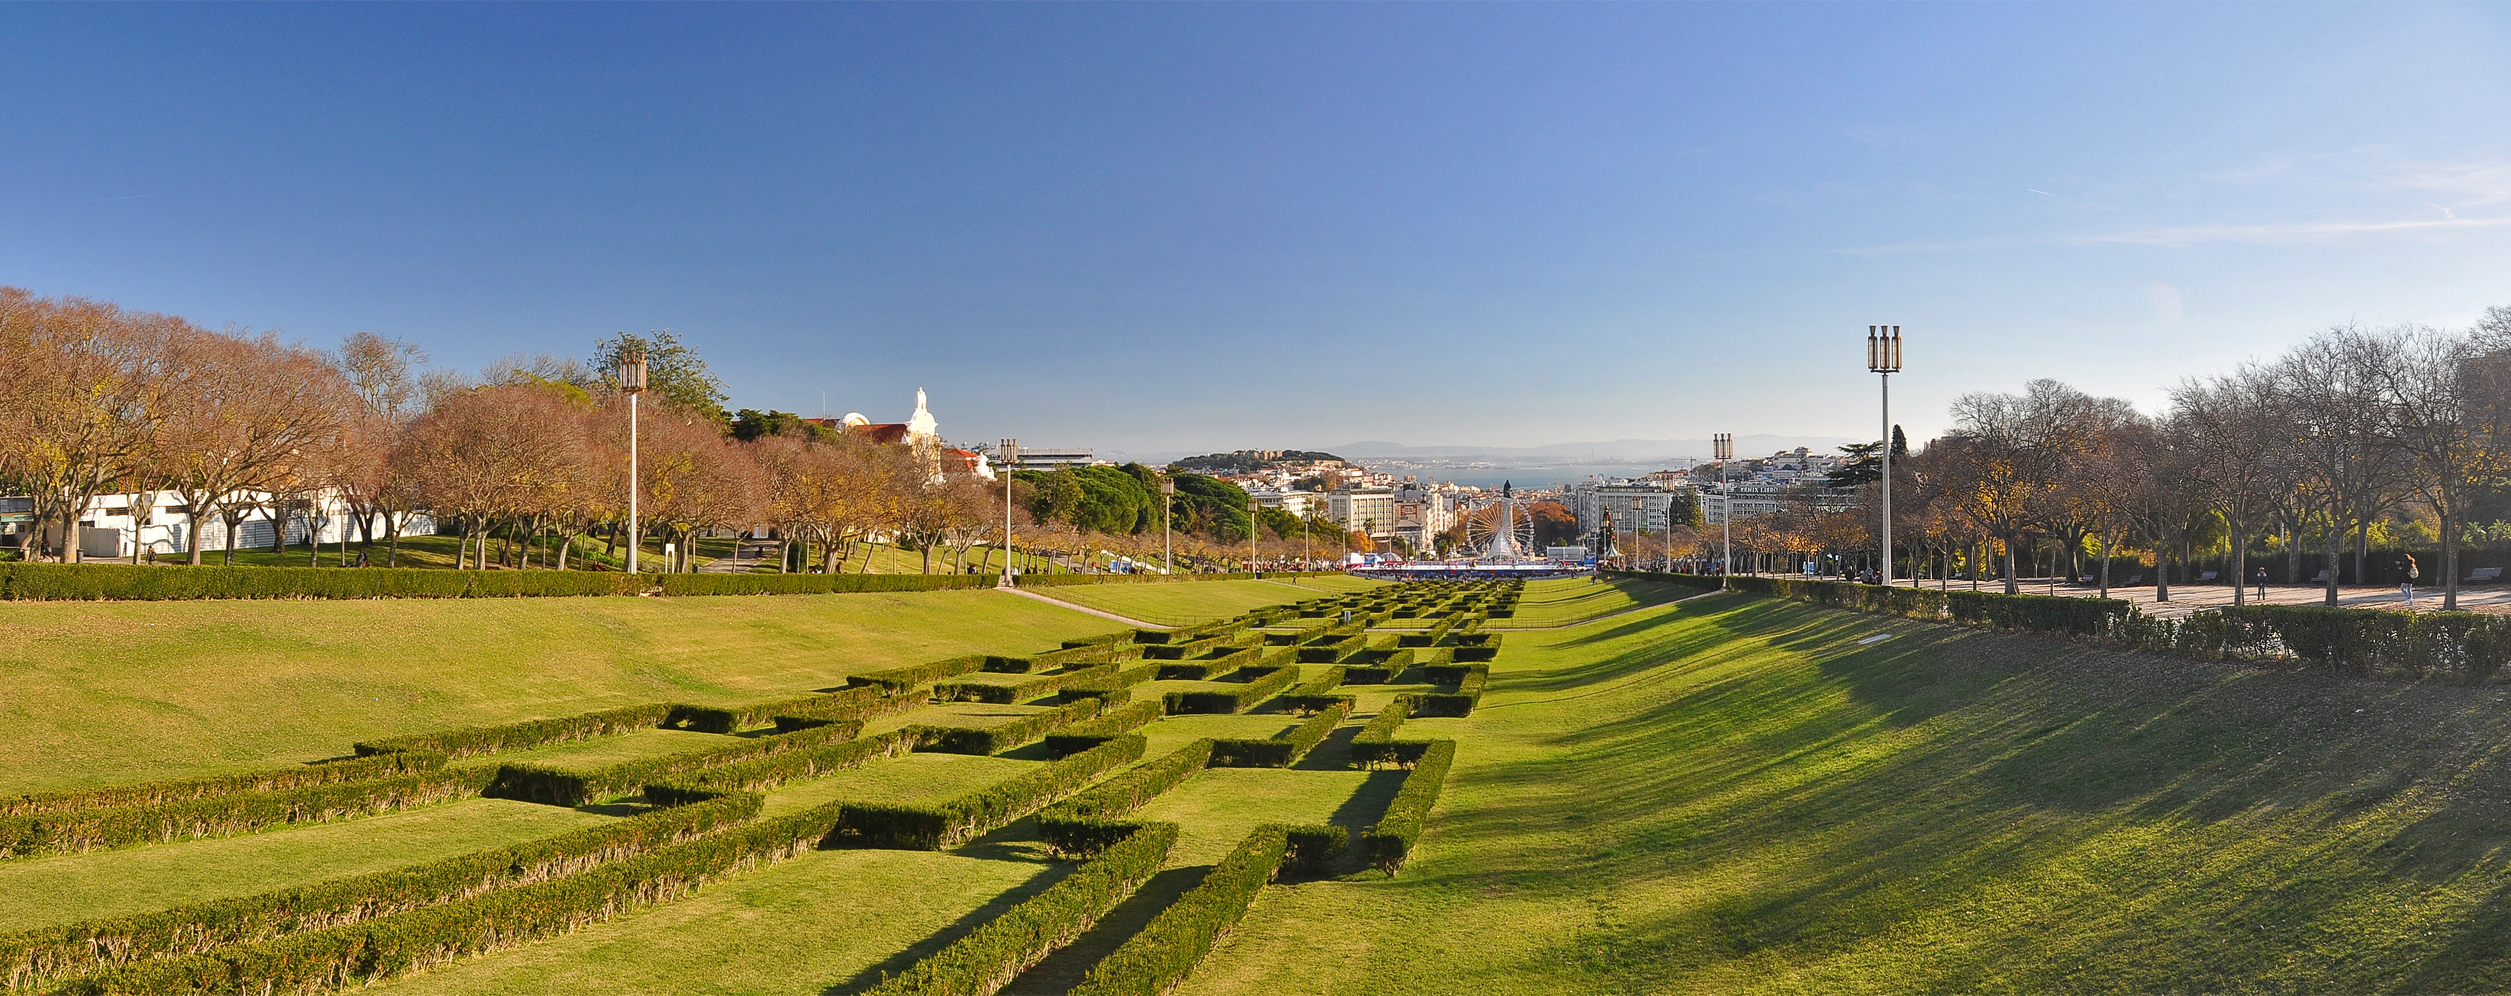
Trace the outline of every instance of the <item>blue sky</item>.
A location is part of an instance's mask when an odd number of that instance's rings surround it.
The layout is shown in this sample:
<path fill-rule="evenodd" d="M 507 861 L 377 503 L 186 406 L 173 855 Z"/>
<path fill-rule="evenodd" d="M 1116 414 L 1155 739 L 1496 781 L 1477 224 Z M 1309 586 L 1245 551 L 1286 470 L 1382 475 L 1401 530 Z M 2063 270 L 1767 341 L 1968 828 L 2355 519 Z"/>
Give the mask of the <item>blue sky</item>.
<path fill-rule="evenodd" d="M 696 342 L 743 406 L 904 417 L 916 386 L 930 389 L 946 435 L 1144 452 L 1351 442 L 1518 445 L 1721 432 L 1872 436 L 1874 383 L 1861 364 L 1865 325 L 1901 323 L 1911 368 L 1894 382 L 1897 419 L 1923 438 L 1955 395 L 2050 376 L 2151 404 L 2180 376 L 2219 370 L 2337 322 L 2462 324 L 2511 297 L 2511 7 L 2395 5 L 1613 5 L 179 6 L 15 4 L 0 18 L 0 281 L 329 343 L 360 329 L 417 340 L 441 366 L 473 368 L 512 352 L 578 354 L 610 332 L 668 327 Z"/>

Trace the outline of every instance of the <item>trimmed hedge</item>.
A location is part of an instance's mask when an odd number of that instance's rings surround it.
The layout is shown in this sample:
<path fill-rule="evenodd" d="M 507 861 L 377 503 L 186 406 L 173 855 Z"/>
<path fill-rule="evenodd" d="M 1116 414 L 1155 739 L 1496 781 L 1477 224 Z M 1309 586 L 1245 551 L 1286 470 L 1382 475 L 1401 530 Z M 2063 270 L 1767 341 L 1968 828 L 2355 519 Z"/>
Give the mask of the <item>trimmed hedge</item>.
<path fill-rule="evenodd" d="M 1733 590 L 1775 596 L 1861 612 L 2013 631 L 2053 633 L 2085 637 L 2105 637 L 2133 614 L 2133 605 L 2123 600 L 1956 591 L 1811 580 L 1732 575 L 1724 579 L 1724 586 Z M 1614 576 L 1640 577 L 1699 587 L 1718 588 L 1718 579 L 1687 575 L 1617 572 Z"/>
<path fill-rule="evenodd" d="M 1118 677 L 1118 665 L 1104 664 L 1012 682 L 981 682 L 975 681 L 944 683 L 935 686 L 934 697 L 941 701 L 973 701 L 997 704 L 1012 704 L 1042 697 L 1072 685 L 1093 684 Z"/>
<path fill-rule="evenodd" d="M 1176 825 L 1161 823 L 1142 826 L 1059 881 L 866 992 L 868 996 L 991 996 L 1026 969 L 1083 934 L 1103 915 L 1159 871 L 1176 839 Z"/>
<path fill-rule="evenodd" d="M 1330 707 L 1334 701 L 1349 700 L 1349 696 L 1336 696 L 1331 693 L 1347 680 L 1347 668 L 1341 665 L 1331 665 L 1318 670 L 1314 676 L 1302 681 L 1283 693 L 1282 699 L 1286 706 L 1304 714 L 1311 714 Z"/>
<path fill-rule="evenodd" d="M 1428 749 L 1431 741 L 1393 739 L 1398 728 L 1409 716 L 1414 695 L 1398 695 L 1390 702 L 1356 734 L 1351 744 L 1353 762 L 1356 767 L 1371 768 L 1378 764 L 1393 764 L 1404 767 L 1413 767 Z"/>
<path fill-rule="evenodd" d="M 1167 712 L 1171 714 L 1204 713 L 1242 713 L 1269 699 L 1295 682 L 1298 676 L 1298 668 L 1281 664 L 1237 687 L 1226 691 L 1188 691 L 1168 692 L 1165 697 Z M 1241 668 L 1242 672 L 1255 672 L 1257 667 Z"/>
<path fill-rule="evenodd" d="M 353 747 L 359 756 L 416 751 L 435 751 L 456 758 L 570 741 L 660 726 L 676 707 L 668 703 L 649 703 L 562 717 L 527 720 L 514 723 L 440 731 L 357 743 Z"/>
<path fill-rule="evenodd" d="M 1140 735 L 1126 734 L 1098 747 L 1042 766 L 1006 781 L 935 804 L 843 803 L 838 829 L 845 838 L 863 846 L 918 850 L 938 850 L 959 845 L 1082 789 L 1103 772 L 1141 757 L 1145 741 Z"/>
<path fill-rule="evenodd" d="M 46 927 L 0 935 L 0 976 L 12 990 L 49 990 L 73 976 L 153 959 L 184 955 L 387 916 L 492 890 L 544 881 L 688 840 L 753 818 L 761 805 L 757 795 L 737 794 L 709 798 L 560 835 L 380 872 L 337 878 L 305 886 L 142 913 Z"/>
<path fill-rule="evenodd" d="M 2205 657 L 2251 660 L 2291 660 L 2310 666 L 2356 674 L 2447 675 L 2478 682 L 2497 676 L 2511 660 L 2511 616 L 2457 612 L 2413 613 L 2318 606 L 2251 606 L 2201 610 L 2177 621 L 2137 614 L 2113 633 L 2114 638 L 2139 648 Z"/>
<path fill-rule="evenodd" d="M 443 752 L 413 751 L 380 756 L 361 757 L 275 770 L 19 795 L 0 800 L 0 816 L 8 816 L 168 803 L 243 792 L 269 792 L 408 774 L 441 768 L 448 759 Z"/>
<path fill-rule="evenodd" d="M 1130 642 L 1121 639 L 1108 643 L 1085 643 L 1079 646 L 1068 645 L 1062 649 L 1033 655 L 1028 658 L 1034 670 L 1047 670 L 1072 667 L 1087 664 L 1115 663 L 1138 659 L 1143 655 L 1143 648 Z"/>
<path fill-rule="evenodd" d="M 1343 682 L 1347 684 L 1378 684 L 1394 682 L 1402 673 L 1413 665 L 1422 652 L 1414 649 L 1372 650 L 1355 655 L 1346 661 Z"/>
<path fill-rule="evenodd" d="M 1158 664 L 1145 664 L 1137 666 L 1119 669 L 1110 678 L 1068 685 L 1058 690 L 1059 701 L 1070 701 L 1087 697 L 1106 698 L 1112 701 L 1130 696 L 1130 688 L 1153 679 L 1160 673 L 1162 666 Z"/>
<path fill-rule="evenodd" d="M 1301 663 L 1335 663 L 1369 649 L 1365 637 L 1357 634 L 1341 637 L 1323 637 L 1297 648 L 1296 660 Z"/>
<path fill-rule="evenodd" d="M 926 591 L 994 587 L 998 578 L 988 575 L 822 574 L 668 574 L 660 576 L 660 590 L 665 596 L 725 596 Z"/>
<path fill-rule="evenodd" d="M 1041 839 L 1061 855 L 1083 855 L 1094 853 L 1126 837 L 1137 824 L 1118 818 L 1137 809 L 1209 765 L 1215 741 L 1203 737 L 1159 758 L 1143 762 L 1039 813 L 1038 822 Z"/>
<path fill-rule="evenodd" d="M 1328 825 L 1286 826 L 1289 851 L 1288 865 L 1298 871 L 1307 874 L 1323 874 L 1332 861 L 1348 849 L 1350 838 L 1349 831 L 1343 827 Z"/>
<path fill-rule="evenodd" d="M 1206 658 L 1161 664 L 1158 674 L 1160 679 L 1212 680 L 1233 672 L 1242 667 L 1256 663 L 1262 659 L 1260 651 L 1252 647 L 1229 650 Z"/>
<path fill-rule="evenodd" d="M 1159 996 L 1178 984 L 1208 953 L 1215 941 L 1239 921 L 1259 891 L 1271 881 L 1289 854 L 1288 829 L 1277 824 L 1259 826 L 1213 868 L 1196 887 L 1185 893 L 1121 946 L 1093 966 L 1084 981 L 1070 992 L 1076 996 Z"/>
<path fill-rule="evenodd" d="M 916 732 L 897 730 L 858 739 L 830 742 L 694 772 L 663 782 L 644 785 L 644 797 L 652 804 L 670 806 L 702 800 L 724 792 L 758 792 L 788 781 L 808 779 L 828 772 L 847 769 L 911 751 L 919 741 Z"/>
<path fill-rule="evenodd" d="M 356 924 L 221 948 L 210 953 L 155 960 L 75 980 L 61 990 L 74 996 L 160 996 L 173 993 L 304 992 L 369 984 L 411 974 L 459 957 L 513 946 L 561 933 L 637 908 L 669 902 L 720 879 L 809 850 L 833 831 L 839 808 L 833 804 L 787 815 L 759 820 L 558 879 L 486 893 Z"/>
<path fill-rule="evenodd" d="M 848 684 L 855 686 L 879 686 L 895 694 L 933 683 L 942 679 L 974 672 L 983 667 L 989 655 L 976 654 L 956 657 L 915 665 L 874 671 L 847 677 Z"/>
<path fill-rule="evenodd" d="M 918 749 L 946 753 L 991 755 L 1025 744 L 1069 724 L 1092 718 L 1121 700 L 1106 698 L 1086 698 L 991 727 L 977 728 L 922 725 L 909 727 L 919 738 Z"/>
<path fill-rule="evenodd" d="M 1234 739 L 1216 739 L 1210 764 L 1216 767 L 1289 767 L 1329 736 L 1349 714 L 1353 700 L 1348 697 L 1335 697 L 1330 705 L 1296 727 L 1267 740 Z"/>
<path fill-rule="evenodd" d="M 90 565 L 21 563 L 0 564 L 0 600 L 112 600 L 448 598 L 621 595 L 642 593 L 648 587 L 645 578 L 619 573 L 578 571 L 463 571 L 411 568 L 348 568 Z"/>
<path fill-rule="evenodd" d="M 1456 745 L 1454 740 L 1438 740 L 1432 742 L 1406 776 L 1402 786 L 1378 822 L 1363 833 L 1360 846 L 1369 861 L 1392 875 L 1400 868 L 1417 842 L 1454 758 Z"/>
<path fill-rule="evenodd" d="M 1487 682 L 1488 664 L 1424 665 L 1424 676 L 1434 684 L 1455 684 L 1454 691 L 1417 694 L 1413 698 L 1409 714 L 1419 717 L 1455 717 L 1469 715 L 1476 706 Z"/>
<path fill-rule="evenodd" d="M 85 851 L 196 838 L 231 836 L 286 824 L 319 822 L 477 796 L 495 775 L 490 768 L 438 768 L 394 777 L 317 785 L 271 792 L 246 792 L 153 804 L 0 817 L 0 858 Z"/>
<path fill-rule="evenodd" d="M 570 807 L 639 792 L 646 783 L 670 776 L 853 740 L 864 725 L 860 720 L 840 720 L 782 734 L 749 738 L 724 738 L 729 742 L 701 749 L 663 756 L 626 760 L 587 771 L 571 771 L 530 764 L 509 764 L 498 767 L 494 782 L 482 793 L 489 796 Z"/>
<path fill-rule="evenodd" d="M 1065 727 L 1045 736 L 1045 745 L 1050 757 L 1060 758 L 1090 749 L 1161 718 L 1164 714 L 1164 701 L 1155 699 L 1135 703 L 1104 712 L 1095 718 Z"/>
<path fill-rule="evenodd" d="M 662 726 L 703 732 L 725 734 L 774 725 L 781 733 L 829 722 L 865 719 L 910 709 L 923 703 L 914 696 L 889 696 L 882 687 L 868 685 L 736 707 L 674 706 Z"/>

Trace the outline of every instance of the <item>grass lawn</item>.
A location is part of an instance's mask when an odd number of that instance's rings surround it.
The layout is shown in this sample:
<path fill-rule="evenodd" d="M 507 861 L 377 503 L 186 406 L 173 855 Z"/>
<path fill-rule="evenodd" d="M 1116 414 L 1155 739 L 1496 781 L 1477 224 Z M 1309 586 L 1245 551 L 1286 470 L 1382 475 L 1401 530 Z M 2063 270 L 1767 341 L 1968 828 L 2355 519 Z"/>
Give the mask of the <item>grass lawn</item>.
<path fill-rule="evenodd" d="M 1488 620 L 1482 628 L 1492 630 L 1542 628 L 1580 623 L 1638 608 L 1662 604 L 1701 594 L 1700 588 L 1644 581 L 1627 581 L 1616 583 L 1595 583 L 1581 578 L 1540 579 L 1527 584 L 1511 618 Z"/>
<path fill-rule="evenodd" d="M 435 972 L 367 991 L 400 994 L 600 993 L 777 994 L 816 996 L 826 990 L 853 992 L 897 970 L 1053 882 L 1069 866 L 896 850 L 836 850 L 811 853 L 710 887 L 695 896 L 532 945 L 451 964 Z"/>
<path fill-rule="evenodd" d="M 2511 852 L 2500 833 L 2511 777 L 2498 760 L 2511 733 L 2511 691 L 2441 683 L 2399 684 L 2144 657 L 2083 645 L 1929 627 L 1724 596 L 1589 627 L 1514 635 L 1474 716 L 1406 724 L 1406 734 L 1459 736 L 1459 762 L 1418 854 L 1396 880 L 1315 882 L 1272 888 L 1182 990 L 1187 993 L 2153 991 L 2409 992 L 2491 990 L 2511 985 L 2511 954 L 2498 941 L 2511 919 Z"/>
<path fill-rule="evenodd" d="M 0 663 L 0 718 L 12 732 L 0 745 L 0 791 L 27 791 L 259 768 L 345 754 L 356 740 L 656 701 L 738 704 L 839 685 L 847 674 L 973 652 L 1032 652 L 1119 627 L 1102 619 L 992 590 L 918 593 L 706 598 L 125 602 L 20 602 L 0 606 L 0 641 L 12 649 Z"/>
<path fill-rule="evenodd" d="M 859 802 L 908 802 L 944 799 L 1003 781 L 1035 768 L 1038 762 L 991 756 L 938 753 L 912 753 L 815 778 L 777 786 L 768 793 L 764 811 L 773 814 L 810 808 L 830 801 L 847 800 Z"/>
<path fill-rule="evenodd" d="M 682 730 L 642 729 L 617 734 L 463 759 L 455 764 L 532 764 L 570 772 L 589 771 L 622 762 L 697 751 L 737 743 L 737 739 L 723 735 Z"/>
<path fill-rule="evenodd" d="M 1036 592 L 1047 597 L 1110 612 L 1162 626 L 1184 626 L 1240 614 L 1247 610 L 1385 584 L 1336 575 L 1309 578 L 1266 580 L 1192 581 L 1057 586 L 1036 588 Z"/>
<path fill-rule="evenodd" d="M 609 819 L 579 810 L 504 800 L 476 799 L 333 823 L 313 824 L 242 836 L 0 862 L 0 894 L 11 898 L 0 906 L 0 931 L 138 912 L 274 890 L 348 875 L 375 872 L 579 829 Z"/>

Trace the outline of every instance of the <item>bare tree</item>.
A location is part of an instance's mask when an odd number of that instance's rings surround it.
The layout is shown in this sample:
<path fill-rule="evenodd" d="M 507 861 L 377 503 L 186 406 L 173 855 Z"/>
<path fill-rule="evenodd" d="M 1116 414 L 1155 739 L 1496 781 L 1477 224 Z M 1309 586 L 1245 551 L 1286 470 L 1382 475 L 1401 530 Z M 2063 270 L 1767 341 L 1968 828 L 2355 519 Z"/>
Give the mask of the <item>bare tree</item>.
<path fill-rule="evenodd" d="M 2479 488 L 2497 472 L 2501 461 L 2490 445 L 2498 406 L 2488 403 L 2489 386 L 2500 379 L 2501 359 L 2478 352 L 2476 340 L 2421 327 L 2399 330 L 2396 362 L 2381 373 L 2382 432 L 2411 462 L 2411 482 L 2421 500 L 2439 517 L 2445 611 L 2457 607 L 2459 533 Z"/>

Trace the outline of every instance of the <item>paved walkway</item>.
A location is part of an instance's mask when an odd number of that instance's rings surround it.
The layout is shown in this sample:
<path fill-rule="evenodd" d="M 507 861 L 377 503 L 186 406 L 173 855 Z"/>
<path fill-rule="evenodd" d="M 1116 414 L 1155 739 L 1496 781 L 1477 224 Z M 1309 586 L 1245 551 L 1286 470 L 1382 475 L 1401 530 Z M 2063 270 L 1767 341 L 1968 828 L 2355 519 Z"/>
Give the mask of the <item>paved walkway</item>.
<path fill-rule="evenodd" d="M 2232 588 L 2217 584 L 2172 586 L 2168 603 L 2157 603 L 2153 586 L 2111 588 L 2111 597 L 2133 602 L 2142 611 L 2155 616 L 2177 618 L 2201 608 L 2217 608 L 2233 604 Z M 2393 586 L 2341 586 L 2338 590 L 2340 607 L 2396 610 L 2406 608 L 2400 590 Z M 2511 586 L 2496 583 L 2462 587 L 2459 594 L 2459 608 L 2480 612 L 2511 613 Z M 2266 605 L 2324 605 L 2325 589 L 2321 586 L 2287 586 L 2268 585 Z M 2099 597 L 2098 588 L 2070 586 L 2060 579 L 2052 589 L 2049 579 L 2027 579 L 2019 585 L 2024 594 Z M 2442 591 L 2437 587 L 2418 586 L 2414 606 L 2417 611 L 2436 611 L 2442 607 Z M 1976 591 L 2002 592 L 2001 582 L 1982 582 Z M 1967 582 L 1951 582 L 1952 590 L 1972 590 Z M 2244 598 L 2255 604 L 2257 589 L 2245 589 Z M 1920 582 L 1924 588 L 1936 588 L 1936 582 Z"/>
<path fill-rule="evenodd" d="M 1138 628 L 1158 630 L 1167 630 L 1175 627 L 1148 622 L 1046 596 L 1027 589 L 1017 588 L 997 588 L 993 590 L 1005 592 L 1032 599 L 1063 608 L 1107 619 Z"/>

